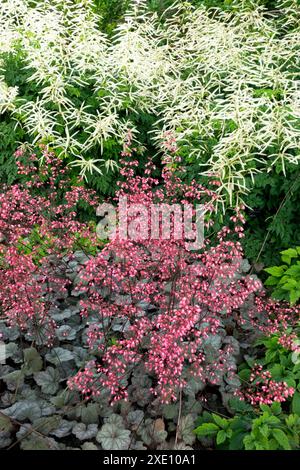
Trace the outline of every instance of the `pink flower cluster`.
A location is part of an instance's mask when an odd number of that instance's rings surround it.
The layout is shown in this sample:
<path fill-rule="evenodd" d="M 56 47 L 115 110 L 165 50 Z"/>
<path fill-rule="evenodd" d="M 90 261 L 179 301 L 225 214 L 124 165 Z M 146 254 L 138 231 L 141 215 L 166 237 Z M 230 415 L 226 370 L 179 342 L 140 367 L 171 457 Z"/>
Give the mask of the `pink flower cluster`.
<path fill-rule="evenodd" d="M 62 275 L 62 257 L 72 254 L 75 243 L 79 235 L 96 241 L 95 235 L 86 224 L 81 223 L 76 217 L 77 205 L 81 200 L 93 205 L 98 203 L 94 195 L 81 186 L 71 186 L 62 162 L 44 147 L 42 147 L 42 157 L 43 165 L 39 165 L 39 160 L 36 154 L 29 155 L 20 149 L 16 153 L 16 160 L 20 174 L 25 180 L 23 184 L 14 185 L 10 187 L 2 186 L 0 196 L 0 232 L 1 236 L 0 247 L 0 302 L 2 317 L 6 319 L 10 325 L 26 330 L 35 330 L 37 335 L 43 334 L 46 343 L 50 343 L 54 333 L 55 325 L 48 315 L 51 304 L 51 294 L 65 291 L 68 281 Z"/>
<path fill-rule="evenodd" d="M 107 245 L 104 250 L 86 264 L 81 273 L 82 284 L 77 289 L 84 294 L 82 305 L 82 316 L 97 318 L 89 330 L 89 342 L 92 347 L 98 344 L 99 360 L 69 380 L 69 387 L 79 390 L 87 396 L 96 396 L 103 387 L 109 388 L 113 400 L 127 398 L 127 387 L 134 369 L 142 364 L 153 379 L 152 392 L 166 404 L 175 399 L 190 377 L 197 377 L 205 382 L 218 383 L 222 375 L 236 373 L 230 357 L 232 350 L 229 345 L 222 345 L 213 359 L 208 357 L 205 342 L 221 333 L 223 319 L 244 303 L 249 296 L 261 288 L 261 283 L 250 276 L 236 277 L 243 258 L 243 252 L 239 241 L 228 240 L 228 234 L 241 236 L 243 217 L 238 210 L 233 222 L 233 230 L 228 227 L 220 232 L 218 246 L 210 246 L 208 239 L 202 252 L 187 251 L 183 241 L 174 238 L 162 239 L 124 240 L 118 236 Z M 161 182 L 151 176 L 153 166 L 149 161 L 143 176 L 136 176 L 134 172 L 139 163 L 132 158 L 127 147 L 121 174 L 124 178 L 115 199 L 125 195 L 130 203 L 142 203 L 147 207 L 156 202 L 190 204 L 199 200 L 212 213 L 216 194 L 193 181 L 189 185 L 182 182 L 172 167 L 164 167 Z M 121 325 L 117 333 L 112 332 L 116 321 Z"/>
<path fill-rule="evenodd" d="M 278 340 L 278 343 L 284 348 L 291 351 L 300 353 L 300 348 L 299 344 L 298 337 L 295 333 L 285 334 L 287 333 L 282 333 Z"/>
<path fill-rule="evenodd" d="M 191 377 L 196 377 L 207 383 L 218 385 L 223 376 L 234 378 L 236 365 L 232 360 L 233 348 L 226 342 L 220 344 L 212 355 L 207 344 L 223 334 L 223 318 L 232 317 L 241 324 L 246 321 L 237 310 L 254 294 L 261 291 L 261 283 L 249 275 L 241 276 L 239 272 L 243 260 L 242 239 L 244 220 L 241 207 L 231 219 L 230 226 L 223 227 L 218 234 L 215 247 L 207 238 L 201 251 L 187 251 L 184 240 L 176 238 L 172 230 L 170 239 L 150 238 L 132 241 L 116 236 L 96 257 L 91 257 L 80 273 L 81 281 L 77 288 L 81 296 L 82 315 L 88 319 L 87 342 L 90 348 L 97 351 L 97 361 L 91 361 L 69 381 L 70 388 L 77 389 L 88 397 L 97 396 L 104 387 L 110 391 L 112 400 L 126 399 L 134 370 L 142 365 L 152 379 L 152 392 L 166 404 L 175 399 Z M 79 238 L 85 237 L 93 244 L 97 244 L 96 235 L 89 225 L 79 221 L 77 217 L 78 203 L 82 202 L 96 208 L 99 202 L 93 192 L 85 189 L 81 184 L 71 184 L 67 171 L 60 159 L 43 147 L 41 166 L 36 155 L 29 155 L 20 150 L 15 154 L 20 174 L 25 183 L 9 187 L 2 186 L 0 196 L 0 299 L 1 316 L 11 325 L 44 337 L 44 344 L 51 344 L 56 326 L 48 313 L 53 306 L 53 294 L 66 291 L 69 282 L 64 275 L 64 260 L 71 257 Z M 136 176 L 138 163 L 132 156 L 130 147 L 132 136 L 129 131 L 124 147 L 120 182 L 115 202 L 123 196 L 127 196 L 128 204 L 142 204 L 147 207 L 160 203 L 188 205 L 200 202 L 206 209 L 205 227 L 210 229 L 217 194 L 193 181 L 189 184 L 183 183 L 178 174 L 180 161 L 173 156 L 166 160 L 161 179 L 151 177 L 155 166 L 150 162 L 146 165 L 143 176 Z M 270 301 L 258 295 L 248 320 L 250 325 L 265 334 L 275 333 L 299 320 L 299 310 Z M 273 381 L 267 372 L 259 370 L 252 377 L 247 397 L 252 403 L 268 403 L 273 400 L 281 401 L 291 395 L 292 391 L 286 384 Z M 177 150 L 172 135 L 166 135 L 166 149 L 173 154 Z M 281 336 L 282 344 L 290 346 L 290 339 Z"/>
<path fill-rule="evenodd" d="M 289 387 L 286 382 L 273 380 L 271 374 L 268 370 L 263 370 L 263 367 L 260 365 L 255 365 L 251 373 L 249 381 L 250 383 L 249 387 L 245 389 L 242 395 L 245 399 L 249 400 L 252 405 L 264 404 L 269 405 L 273 403 L 274 401 L 279 402 L 284 402 L 288 397 L 293 396 L 295 391 L 293 387 Z"/>

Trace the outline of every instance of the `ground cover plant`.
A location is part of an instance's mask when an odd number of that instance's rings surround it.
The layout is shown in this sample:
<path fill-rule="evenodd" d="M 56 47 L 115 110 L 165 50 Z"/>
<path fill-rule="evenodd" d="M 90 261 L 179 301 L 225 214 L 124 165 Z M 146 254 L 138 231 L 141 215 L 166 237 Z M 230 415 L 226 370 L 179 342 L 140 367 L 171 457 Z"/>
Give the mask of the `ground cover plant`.
<path fill-rule="evenodd" d="M 298 32 L 299 7 L 297 1 L 258 2 L 254 1 L 200 2 L 179 2 L 173 7 L 170 2 L 109 2 L 109 13 L 116 16 L 117 26 L 100 29 L 108 16 L 108 5 L 104 2 L 63 0 L 40 2 L 2 0 L 0 4 L 1 32 L 0 58 L 1 64 L 1 178 L 11 183 L 18 177 L 12 155 L 20 142 L 49 143 L 73 166 L 75 173 L 83 175 L 91 185 L 103 194 L 114 194 L 120 152 L 128 125 L 133 132 L 141 164 L 145 164 L 146 148 L 150 153 L 159 155 L 165 132 L 170 130 L 176 136 L 181 156 L 189 165 L 187 176 L 200 178 L 212 174 L 221 181 L 219 192 L 223 195 L 221 210 L 242 200 L 247 204 L 248 235 L 244 245 L 248 258 L 267 265 L 278 260 L 272 254 L 299 242 L 297 208 L 299 191 L 298 164 L 299 130 L 298 90 L 299 86 Z M 283 219 L 288 221 L 286 230 L 282 230 Z"/>
<path fill-rule="evenodd" d="M 197 416 L 211 399 L 218 411 L 228 404 L 228 399 L 236 394 L 245 402 L 264 403 L 264 399 L 285 401 L 295 394 L 296 384 L 288 384 L 282 376 L 276 382 L 263 374 L 261 383 L 243 387 L 237 370 L 241 352 L 239 338 L 256 336 L 256 329 L 281 336 L 281 328 L 293 327 L 299 316 L 298 309 L 277 305 L 262 295 L 262 284 L 257 277 L 248 274 L 239 238 L 243 235 L 243 216 L 238 213 L 231 218 L 237 240 L 227 238 L 233 233 L 228 226 L 219 232 L 217 246 L 207 240 L 202 253 L 187 251 L 181 239 L 123 241 L 118 237 L 101 248 L 91 224 L 77 220 L 78 203 L 98 204 L 95 193 L 82 187 L 82 180 L 73 185 L 68 178 L 68 171 L 54 154 L 42 148 L 42 167 L 37 155 L 28 155 L 21 150 L 16 154 L 19 170 L 28 180 L 22 184 L 2 187 L 1 222 L 1 283 L 2 339 L 6 345 L 8 361 L 0 367 L 3 390 L 1 405 L 3 447 L 19 446 L 23 449 L 56 449 L 73 448 L 71 434 L 82 449 L 175 448 L 191 448 L 195 441 L 194 423 Z M 212 210 L 216 193 L 193 182 L 189 187 L 179 179 L 170 157 L 163 173 L 164 181 L 161 185 L 151 176 L 152 162 L 147 165 L 146 176 L 136 176 L 134 170 L 138 163 L 127 146 L 123 154 L 121 174 L 125 177 L 116 198 L 127 194 L 131 202 L 138 201 L 150 206 L 153 201 L 200 199 Z M 178 421 L 179 401 L 184 412 Z M 47 197 L 40 196 L 41 187 Z M 256 303 L 252 295 L 258 295 Z"/>
<path fill-rule="evenodd" d="M 293 0 L 114 1 L 82 0 L 0 0 L 0 448 L 24 450 L 300 450 L 300 310 L 298 205 L 299 193 L 299 3 Z"/>

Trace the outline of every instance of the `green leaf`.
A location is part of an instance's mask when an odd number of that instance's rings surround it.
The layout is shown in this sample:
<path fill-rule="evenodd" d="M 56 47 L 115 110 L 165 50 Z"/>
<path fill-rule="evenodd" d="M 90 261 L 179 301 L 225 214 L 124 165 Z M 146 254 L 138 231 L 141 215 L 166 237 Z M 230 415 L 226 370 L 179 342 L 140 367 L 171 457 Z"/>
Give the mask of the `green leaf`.
<path fill-rule="evenodd" d="M 259 406 L 262 411 L 267 413 L 270 414 L 270 407 L 268 405 L 264 404 L 260 404 Z"/>
<path fill-rule="evenodd" d="M 300 290 L 294 290 L 290 292 L 289 298 L 291 305 L 293 305 L 299 300 L 300 296 Z"/>
<path fill-rule="evenodd" d="M 277 379 L 281 379 L 283 377 L 284 369 L 280 364 L 275 364 L 269 369 L 272 376 L 272 378 Z"/>
<path fill-rule="evenodd" d="M 219 430 L 219 428 L 216 424 L 212 423 L 203 423 L 203 424 L 196 428 L 194 432 L 195 432 L 197 436 L 212 436 L 216 434 Z"/>
<path fill-rule="evenodd" d="M 298 253 L 297 250 L 291 248 L 280 252 L 283 263 L 284 262 L 290 265 L 292 257 L 293 258 L 297 258 L 298 257 Z"/>
<path fill-rule="evenodd" d="M 273 286 L 278 284 L 278 278 L 274 277 L 275 276 L 270 276 L 270 278 L 269 276 L 265 282 L 265 285 L 268 286 Z"/>
<path fill-rule="evenodd" d="M 233 411 L 235 411 L 241 413 L 251 412 L 253 409 L 251 405 L 247 403 L 243 400 L 236 397 L 229 400 L 230 409 L 231 407 Z"/>
<path fill-rule="evenodd" d="M 43 362 L 41 357 L 35 348 L 31 347 L 32 348 L 25 349 L 24 352 L 24 369 L 23 369 L 26 375 L 30 375 L 41 370 L 43 365 Z"/>
<path fill-rule="evenodd" d="M 280 403 L 278 402 L 273 402 L 271 406 L 271 410 L 273 414 L 278 415 L 282 412 L 282 408 Z"/>
<path fill-rule="evenodd" d="M 225 431 L 224 430 L 220 430 L 217 435 L 216 441 L 217 445 L 219 445 L 226 441 L 227 436 Z"/>
<path fill-rule="evenodd" d="M 247 368 L 248 369 L 243 369 L 238 373 L 240 374 L 238 374 L 242 381 L 244 381 L 248 382 L 251 374 L 251 370 Z"/>
<path fill-rule="evenodd" d="M 276 440 L 281 446 L 284 450 L 291 450 L 291 448 L 287 435 L 280 429 L 273 429 L 272 431 L 273 435 Z"/>
<path fill-rule="evenodd" d="M 229 421 L 227 419 L 220 417 L 220 416 L 213 413 L 212 414 L 213 419 L 218 426 L 223 429 L 226 429 L 229 425 Z"/>
<path fill-rule="evenodd" d="M 66 362 L 70 361 L 74 359 L 74 354 L 69 350 L 64 348 L 58 347 L 54 348 L 50 351 L 50 352 L 46 354 L 46 360 L 51 363 L 57 366 L 58 365 L 64 362 Z"/>
<path fill-rule="evenodd" d="M 289 374 L 284 377 L 284 381 L 288 386 L 293 388 L 295 389 L 297 385 L 293 374 Z"/>
<path fill-rule="evenodd" d="M 97 442 L 99 442 L 104 450 L 128 450 L 131 440 L 130 435 L 130 431 L 123 428 L 110 423 L 107 423 L 102 426 L 96 437 Z"/>
<path fill-rule="evenodd" d="M 287 276 L 283 276 L 280 281 L 279 284 L 280 284 L 280 288 L 288 291 L 296 288 L 299 287 L 299 283 L 294 279 Z"/>
<path fill-rule="evenodd" d="M 297 391 L 295 391 L 295 392 L 292 399 L 292 412 L 297 415 L 300 416 L 300 393 Z"/>
<path fill-rule="evenodd" d="M 255 446 L 253 436 L 251 435 L 246 435 L 243 440 L 244 446 L 245 446 L 245 450 L 255 450 Z"/>
<path fill-rule="evenodd" d="M 287 266 L 273 266 L 275 267 L 266 268 L 263 270 L 272 276 L 275 277 L 280 277 L 284 274 L 286 267 Z"/>
<path fill-rule="evenodd" d="M 277 351 L 271 350 L 267 350 L 265 357 L 265 363 L 269 363 L 273 361 L 276 357 L 277 355 Z"/>
<path fill-rule="evenodd" d="M 3 432 L 10 432 L 13 428 L 13 426 L 10 418 L 7 416 L 3 414 L 0 414 L 0 433 Z"/>
<path fill-rule="evenodd" d="M 299 277 L 300 275 L 300 265 L 296 264 L 298 265 L 293 265 L 288 268 L 285 273 L 287 275 L 294 277 Z"/>
<path fill-rule="evenodd" d="M 57 369 L 55 369 L 51 367 L 47 367 L 47 369 L 38 373 L 34 374 L 34 378 L 36 382 L 41 388 L 43 393 L 52 395 L 55 394 L 59 387 L 59 383 L 60 375 Z"/>

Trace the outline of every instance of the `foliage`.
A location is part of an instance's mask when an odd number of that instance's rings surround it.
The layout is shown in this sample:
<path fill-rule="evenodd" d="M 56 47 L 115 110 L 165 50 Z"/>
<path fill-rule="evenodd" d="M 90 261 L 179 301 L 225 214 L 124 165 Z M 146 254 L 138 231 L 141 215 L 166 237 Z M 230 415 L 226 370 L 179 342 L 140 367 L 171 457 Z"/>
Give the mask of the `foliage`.
<path fill-rule="evenodd" d="M 264 354 L 255 353 L 257 357 L 247 357 L 247 362 L 241 365 L 239 374 L 243 384 L 248 384 L 252 379 L 252 386 L 260 383 L 263 368 L 267 372 L 267 376 L 277 383 L 284 383 L 293 388 L 292 398 L 285 402 L 282 409 L 279 395 L 269 406 L 262 402 L 254 407 L 237 398 L 229 400 L 230 410 L 235 417 L 221 417 L 215 414 L 204 412 L 202 417 L 198 419 L 198 426 L 195 432 L 200 440 L 205 436 L 209 436 L 213 438 L 218 449 L 242 450 L 275 450 L 282 449 L 286 450 L 299 449 L 300 403 L 300 394 L 299 329 L 299 325 L 280 333 L 275 334 L 257 341 L 256 346 L 264 346 Z M 257 365 L 260 372 L 259 379 L 253 375 L 253 368 L 257 370 Z"/>
<path fill-rule="evenodd" d="M 82 302 L 84 317 L 94 316 L 95 320 L 91 323 L 89 335 L 91 348 L 97 350 L 101 358 L 100 364 L 92 363 L 69 382 L 69 386 L 89 395 L 97 395 L 103 386 L 109 388 L 113 399 L 118 400 L 127 396 L 127 385 L 133 370 L 142 366 L 156 377 L 157 386 L 150 389 L 166 403 L 176 399 L 178 390 L 184 386 L 189 377 L 195 376 L 206 382 L 219 383 L 224 372 L 230 374 L 234 371 L 226 366 L 233 351 L 229 346 L 221 350 L 221 321 L 218 311 L 225 308 L 227 315 L 254 291 L 260 287 L 260 283 L 247 277 L 243 282 L 228 281 L 239 268 L 242 259 L 240 244 L 222 240 L 229 229 L 225 228 L 219 235 L 219 245 L 199 255 L 186 249 L 182 240 L 176 240 L 173 235 L 170 240 L 145 238 L 139 231 L 134 239 L 124 239 L 120 234 L 105 247 L 102 252 L 86 264 L 86 269 L 81 272 L 83 281 L 77 288 L 87 296 Z M 122 172 L 126 179 L 117 195 L 120 199 L 126 195 L 130 204 L 143 204 L 147 211 L 156 200 L 163 204 L 181 200 L 185 196 L 193 201 L 205 197 L 212 198 L 214 194 L 197 185 L 186 186 L 172 173 L 172 167 L 167 167 L 164 173 L 164 187 L 155 190 L 158 181 L 151 177 L 151 166 L 147 166 L 146 177 L 135 177 L 132 172 L 137 163 L 127 150 L 128 159 Z M 210 350 L 208 338 L 217 344 L 219 349 L 218 357 Z M 111 321 L 120 323 L 119 330 L 112 328 Z M 205 205 L 212 210 L 210 199 Z M 216 287 L 207 289 L 212 283 Z M 146 303 L 147 310 L 141 306 Z"/>
<path fill-rule="evenodd" d="M 93 0 L 92 8 L 101 18 L 99 22 L 100 30 L 107 33 L 109 35 L 111 35 L 115 29 L 117 25 L 124 16 L 124 15 L 129 8 L 131 1 L 129 0 Z"/>
<path fill-rule="evenodd" d="M 300 246 L 281 251 L 281 259 L 284 264 L 267 268 L 264 270 L 270 275 L 265 282 L 265 285 L 271 287 L 272 291 L 272 296 L 276 299 L 289 301 L 292 306 L 300 300 Z"/>
<path fill-rule="evenodd" d="M 250 302 L 246 313 L 251 319 L 250 328 L 278 334 L 281 326 L 291 325 L 298 311 L 268 301 L 261 296 L 253 303 L 253 294 L 261 290 L 261 282 L 247 274 L 241 245 L 243 216 L 238 212 L 232 216 L 231 225 L 220 230 L 217 245 L 206 241 L 201 251 L 189 251 L 184 241 L 173 238 L 153 240 L 141 237 L 123 241 L 117 237 L 104 246 L 95 238 L 95 226 L 77 217 L 79 203 L 96 207 L 99 203 L 94 192 L 84 189 L 81 180 L 75 181 L 68 169 L 48 148 L 42 147 L 38 156 L 19 149 L 15 156 L 22 184 L 1 187 L 0 236 L 0 276 L 1 340 L 5 345 L 7 364 L 0 366 L 0 379 L 4 392 L 1 397 L 1 427 L 0 446 L 5 448 L 19 444 L 21 449 L 68 449 L 65 438 L 71 439 L 71 448 L 140 449 L 189 448 L 194 444 L 193 423 L 201 411 L 208 386 L 219 391 L 225 404 L 240 387 L 237 362 L 240 351 L 239 341 L 226 330 L 230 324 L 244 329 L 246 318 L 243 305 Z M 129 135 L 123 153 L 118 197 L 127 196 L 129 203 L 171 203 L 201 202 L 212 212 L 216 193 L 193 182 L 186 184 L 181 181 L 179 162 L 171 135 L 166 139 L 163 178 L 160 182 L 152 176 L 153 163 L 149 162 L 143 177 L 135 174 L 138 163 L 131 154 Z M 296 383 L 275 391 L 288 399 Z M 292 398 L 292 413 L 298 413 L 298 389 Z M 291 432 L 276 424 L 287 436 L 291 446 Z M 268 397 L 274 391 L 273 383 L 268 381 Z M 273 427 L 269 437 L 269 446 L 273 447 Z M 75 388 L 86 396 L 83 402 Z M 299 426 L 289 419 L 291 428 Z M 209 216 L 205 223 L 211 227 L 211 220 Z M 297 371 L 292 369 L 295 381 Z"/>
<path fill-rule="evenodd" d="M 75 235 L 83 230 L 93 241 L 93 235 L 86 224 L 76 219 L 76 205 L 81 198 L 93 205 L 94 194 L 83 189 L 79 184 L 73 187 L 68 178 L 67 169 L 45 147 L 42 151 L 42 159 L 19 150 L 16 155 L 19 171 L 24 179 L 23 185 L 2 186 L 1 200 L 1 261 L 0 274 L 2 286 L 0 302 L 1 312 L 0 332 L 1 340 L 5 345 L 7 364 L 0 364 L 0 375 L 2 392 L 0 399 L 0 448 L 13 448 L 19 445 L 22 450 L 53 449 L 107 449 L 188 448 L 195 441 L 191 426 L 197 414 L 201 412 L 201 405 L 197 399 L 197 394 L 205 385 L 199 378 L 187 377 L 186 389 L 181 391 L 181 404 L 163 405 L 151 392 L 155 371 L 147 370 L 142 363 L 133 369 L 128 390 L 128 402 L 122 401 L 111 406 L 109 393 L 103 387 L 93 400 L 81 400 L 78 394 L 66 388 L 69 378 L 88 365 L 101 362 L 101 352 L 95 342 L 99 338 L 93 334 L 96 319 L 82 311 L 82 274 L 89 268 L 88 259 L 96 259 L 82 251 L 74 250 Z M 213 368 L 222 346 L 222 357 L 230 362 L 230 368 L 235 369 L 234 340 L 227 337 L 225 329 L 219 326 L 220 337 L 214 335 L 205 339 L 208 360 Z M 110 318 L 113 337 L 107 338 L 108 345 L 119 344 L 124 325 L 120 324 L 120 314 Z M 19 240 L 30 236 L 33 229 L 34 241 L 24 252 Z M 159 316 L 144 299 L 145 316 Z M 61 205 L 62 194 L 57 198 L 57 193 L 63 193 L 65 203 Z M 123 304 L 122 296 L 117 302 Z M 43 187 L 44 196 L 39 195 Z"/>
<path fill-rule="evenodd" d="M 47 290 L 55 289 L 63 295 L 67 288 L 66 280 L 61 279 L 59 266 L 53 266 L 48 260 L 52 258 L 63 265 L 63 257 L 74 253 L 80 239 L 87 239 L 97 247 L 96 237 L 89 224 L 78 220 L 76 213 L 79 203 L 84 202 L 92 207 L 98 204 L 94 193 L 83 188 L 81 182 L 77 180 L 77 186 L 73 186 L 68 177 L 61 161 L 44 147 L 42 151 L 43 166 L 39 167 L 39 160 L 35 154 L 24 154 L 23 150 L 18 150 L 16 155 L 19 172 L 25 180 L 23 185 L 1 186 L 0 203 L 0 279 L 2 286 L 0 294 L 1 313 L 6 317 L 12 326 L 18 326 L 22 329 L 32 330 L 32 334 L 44 336 L 43 341 L 52 341 L 54 324 L 47 314 L 51 304 L 46 295 Z"/>
<path fill-rule="evenodd" d="M 81 272 L 82 280 L 76 289 L 85 296 L 82 301 L 83 315 L 90 319 L 89 342 L 92 351 L 97 351 L 101 361 L 88 364 L 87 368 L 69 381 L 69 386 L 89 396 L 97 396 L 103 386 L 109 389 L 113 400 L 126 398 L 133 371 L 141 366 L 155 378 L 153 387 L 149 381 L 149 387 L 164 403 L 176 400 L 179 390 L 185 386 L 189 377 L 195 376 L 204 383 L 220 385 L 224 379 L 233 388 L 239 386 L 231 356 L 237 353 L 233 338 L 226 348 L 222 348 L 222 325 L 235 309 L 239 309 L 252 293 L 260 290 L 260 283 L 257 279 L 239 274 L 243 261 L 240 243 L 229 241 L 226 237 L 233 232 L 226 226 L 219 233 L 217 247 L 206 244 L 200 253 L 187 250 L 180 240 L 151 239 L 143 233 L 144 224 L 148 227 L 149 209 L 155 200 L 171 204 L 179 200 L 185 205 L 191 196 L 193 202 L 200 199 L 213 210 L 210 200 L 214 194 L 192 182 L 190 186 L 182 183 L 175 173 L 172 157 L 168 157 L 168 164 L 163 173 L 165 184 L 156 188 L 158 181 L 151 177 L 151 166 L 147 166 L 146 177 L 135 176 L 133 170 L 138 164 L 127 149 L 122 174 L 126 179 L 117 195 L 118 200 L 126 196 L 129 204 L 143 204 L 146 215 L 138 219 L 139 223 L 135 238 L 124 238 L 120 231 L 115 236 L 97 256 L 89 261 Z M 276 320 L 264 313 L 266 325 L 254 316 L 258 311 L 255 305 L 250 317 L 254 328 L 258 327 L 265 331 L 278 329 L 280 324 L 288 318 L 292 321 L 293 315 L 299 318 L 299 312 L 283 308 L 259 298 L 258 306 L 275 314 Z M 285 384 L 267 380 L 264 384 L 266 393 L 257 396 L 255 390 L 248 393 L 250 399 L 268 402 L 280 396 L 284 400 L 295 391 Z M 242 228 L 238 224 L 242 217 L 239 213 L 231 218 L 235 226 L 234 232 L 242 237 Z M 244 325 L 245 318 L 238 318 L 239 324 Z M 129 213 L 126 218 L 135 226 Z"/>
<path fill-rule="evenodd" d="M 282 250 L 300 244 L 300 240 L 298 228 L 299 223 L 299 219 L 297 207 L 299 206 L 300 184 L 299 172 L 296 166 L 287 166 L 285 175 L 281 174 L 280 169 L 275 169 L 267 174 L 263 173 L 256 176 L 255 181 L 255 185 L 247 197 L 247 205 L 251 208 L 247 210 L 247 225 L 245 231 L 245 238 L 243 244 L 247 258 L 254 262 L 268 266 L 280 262 L 280 256 L 277 254 Z"/>
<path fill-rule="evenodd" d="M 153 121 L 147 130 L 158 150 L 167 130 L 175 134 L 182 157 L 196 162 L 197 173 L 213 175 L 221 181 L 219 189 L 229 204 L 233 204 L 248 191 L 258 173 L 268 171 L 276 166 L 285 174 L 288 165 L 298 163 L 299 131 L 297 123 L 299 114 L 298 79 L 298 21 L 299 9 L 296 2 L 275 3 L 276 8 L 270 15 L 254 1 L 229 2 L 230 8 L 210 10 L 204 6 L 195 8 L 187 2 L 180 2 L 169 19 L 161 23 L 156 16 L 146 13 L 146 2 L 133 2 L 125 22 L 118 26 L 112 40 L 99 31 L 99 19 L 90 0 L 81 4 L 68 0 L 49 0 L 35 4 L 26 0 L 20 0 L 16 9 L 11 1 L 1 3 L 2 32 L 1 55 L 4 74 L 1 83 L 1 108 L 6 121 L 11 114 L 31 142 L 43 141 L 52 143 L 59 153 L 70 159 L 85 177 L 91 172 L 101 174 L 116 168 L 119 148 L 129 127 L 134 134 L 138 146 L 144 146 L 142 116 L 150 116 Z M 9 58 L 21 65 L 22 72 L 18 83 L 7 75 Z"/>
<path fill-rule="evenodd" d="M 202 417 L 198 419 L 198 425 L 195 432 L 199 439 L 206 436 L 212 437 L 216 443 L 217 449 L 242 450 L 299 450 L 300 444 L 299 440 L 300 422 L 300 416 L 297 414 L 286 414 L 282 412 L 281 406 L 278 402 L 274 402 L 271 406 L 262 405 L 257 409 L 241 405 L 235 401 L 231 401 L 232 407 L 235 412 L 235 416 L 231 418 L 223 417 L 213 413 L 209 413 L 205 412 Z"/>

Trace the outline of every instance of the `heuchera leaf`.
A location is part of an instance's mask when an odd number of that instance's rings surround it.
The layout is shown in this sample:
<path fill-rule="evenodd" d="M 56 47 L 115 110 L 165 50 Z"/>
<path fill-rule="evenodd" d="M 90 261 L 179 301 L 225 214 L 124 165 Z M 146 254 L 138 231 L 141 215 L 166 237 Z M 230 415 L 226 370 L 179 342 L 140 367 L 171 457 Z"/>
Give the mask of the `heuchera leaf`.
<path fill-rule="evenodd" d="M 43 365 L 43 362 L 41 357 L 35 348 L 32 347 L 24 350 L 24 371 L 26 375 L 30 375 L 41 370 Z"/>
<path fill-rule="evenodd" d="M 47 435 L 58 427 L 62 419 L 61 416 L 55 415 L 52 416 L 39 418 L 33 422 L 33 428 L 41 433 L 45 435 Z"/>
<path fill-rule="evenodd" d="M 17 402 L 10 407 L 5 409 L 5 413 L 20 421 L 30 420 L 32 422 L 39 418 L 41 415 L 41 409 L 38 403 L 28 400 L 22 400 Z"/>
<path fill-rule="evenodd" d="M 63 419 L 59 424 L 59 426 L 55 429 L 50 432 L 50 434 L 55 436 L 59 438 L 65 437 L 71 434 L 71 431 L 75 423 L 77 422 L 73 421 L 68 421 Z"/>
<path fill-rule="evenodd" d="M 130 431 L 119 427 L 113 424 L 107 423 L 102 426 L 96 437 L 97 442 L 99 442 L 104 450 L 127 450 L 129 447 L 131 439 L 130 436 Z"/>
<path fill-rule="evenodd" d="M 59 383 L 60 375 L 57 369 L 55 369 L 51 367 L 46 367 L 48 368 L 44 371 L 39 372 L 33 375 L 36 382 L 41 388 L 43 393 L 52 395 L 55 394 L 59 387 Z"/>
<path fill-rule="evenodd" d="M 92 424 L 86 425 L 83 423 L 76 423 L 74 427 L 73 428 L 72 433 L 80 440 L 85 440 L 94 438 L 97 434 L 98 430 L 98 428 L 97 424 Z"/>
<path fill-rule="evenodd" d="M 94 403 L 91 403 L 86 406 L 84 406 L 78 407 L 77 412 L 77 416 L 81 419 L 84 424 L 91 424 L 98 423 L 99 421 L 99 405 Z"/>
<path fill-rule="evenodd" d="M 195 435 L 193 431 L 194 429 L 194 420 L 193 416 L 191 414 L 181 417 L 178 427 L 179 435 L 182 440 L 185 444 L 189 444 L 192 445 L 195 441 L 196 436 Z"/>
<path fill-rule="evenodd" d="M 72 352 L 70 350 L 59 347 L 56 347 L 46 354 L 46 360 L 51 363 L 55 365 L 59 365 L 60 363 L 67 362 L 71 360 L 73 360 L 74 356 Z"/>

